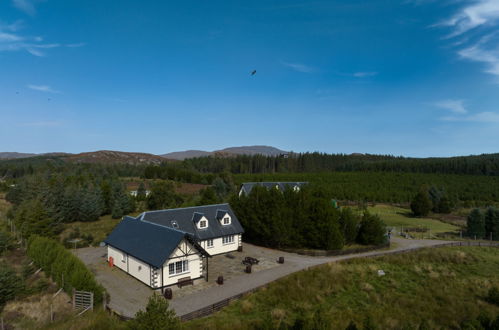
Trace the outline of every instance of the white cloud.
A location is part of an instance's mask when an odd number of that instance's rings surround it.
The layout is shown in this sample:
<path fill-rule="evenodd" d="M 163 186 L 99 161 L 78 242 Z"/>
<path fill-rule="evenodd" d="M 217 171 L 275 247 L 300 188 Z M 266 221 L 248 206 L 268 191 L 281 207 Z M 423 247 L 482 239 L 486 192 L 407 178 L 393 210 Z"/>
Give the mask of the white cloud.
<path fill-rule="evenodd" d="M 440 118 L 443 120 L 446 121 L 459 121 L 470 122 L 491 123 L 499 123 L 499 113 L 491 112 L 482 112 L 480 113 L 468 116 L 452 116 Z"/>
<path fill-rule="evenodd" d="M 497 33 L 499 20 L 499 0 L 475 0 L 462 7 L 455 15 L 448 19 L 435 25 L 449 27 L 453 30 L 446 38 L 460 38 L 453 42 L 453 46 L 462 48 L 456 52 L 463 59 L 486 64 L 485 72 L 497 76 L 499 76 L 499 38 Z M 484 36 L 476 41 L 476 34 Z"/>
<path fill-rule="evenodd" d="M 499 76 L 499 49 L 498 47 L 490 49 L 488 46 L 493 35 L 489 35 L 481 39 L 481 41 L 472 46 L 463 49 L 457 52 L 462 58 L 467 59 L 472 61 L 485 63 L 487 67 L 484 72 Z"/>
<path fill-rule="evenodd" d="M 33 16 L 36 14 L 36 10 L 34 4 L 29 0 L 13 0 L 12 2 L 14 7 L 15 7 L 20 10 L 31 16 Z"/>
<path fill-rule="evenodd" d="M 379 73 L 377 72 L 355 72 L 357 73 L 353 73 L 353 76 L 358 78 L 369 77 L 375 76 Z"/>
<path fill-rule="evenodd" d="M 434 103 L 433 105 L 440 108 L 459 114 L 465 114 L 468 112 L 464 104 L 464 100 L 454 100 L 450 99 L 448 100 L 444 100 Z"/>
<path fill-rule="evenodd" d="M 293 63 L 285 62 L 281 61 L 281 64 L 294 70 L 295 71 L 305 73 L 311 73 L 316 71 L 315 68 L 312 67 L 304 64 L 297 63 Z"/>
<path fill-rule="evenodd" d="M 35 56 L 46 56 L 45 51 L 49 49 L 54 48 L 60 47 L 60 44 L 54 43 L 43 43 L 43 38 L 39 36 L 31 37 L 33 36 L 24 36 L 16 32 L 16 31 L 22 27 L 22 21 L 16 21 L 15 23 L 9 24 L 0 24 L 0 52 L 5 51 L 25 51 Z"/>
<path fill-rule="evenodd" d="M 495 0 L 477 0 L 472 4 L 461 9 L 461 11 L 446 21 L 440 23 L 440 25 L 455 27 L 451 36 L 460 35 L 479 26 L 492 24 L 499 20 L 499 1 Z"/>
<path fill-rule="evenodd" d="M 59 91 L 54 89 L 49 86 L 45 85 L 38 85 L 28 84 L 27 87 L 34 90 L 42 92 L 53 93 L 62 93 Z"/>

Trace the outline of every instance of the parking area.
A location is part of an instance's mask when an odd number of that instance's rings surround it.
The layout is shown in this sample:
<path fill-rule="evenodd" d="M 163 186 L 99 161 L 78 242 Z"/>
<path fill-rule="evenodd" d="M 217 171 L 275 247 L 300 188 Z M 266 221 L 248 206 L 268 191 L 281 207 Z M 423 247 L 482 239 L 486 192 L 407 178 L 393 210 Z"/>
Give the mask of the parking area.
<path fill-rule="evenodd" d="M 138 280 L 116 267 L 110 268 L 106 261 L 106 247 L 88 247 L 79 249 L 73 251 L 94 273 L 98 282 L 104 286 L 110 296 L 109 307 L 114 311 L 124 316 L 131 317 L 139 310 L 145 308 L 149 297 L 154 291 Z M 208 269 L 209 273 L 208 282 L 203 279 L 197 280 L 195 284 L 179 288 L 175 286 L 171 287 L 173 291 L 173 301 L 194 294 L 201 294 L 201 291 L 218 286 L 217 281 L 218 276 L 223 276 L 225 282 L 236 281 L 239 276 L 251 276 L 262 271 L 281 266 L 277 261 L 282 252 L 255 246 L 246 243 L 242 252 L 235 252 L 215 256 L 209 259 Z M 246 257 L 251 257 L 259 260 L 258 264 L 252 266 L 252 274 L 245 274 L 245 266 L 241 261 Z M 222 292 L 224 286 L 219 286 Z"/>

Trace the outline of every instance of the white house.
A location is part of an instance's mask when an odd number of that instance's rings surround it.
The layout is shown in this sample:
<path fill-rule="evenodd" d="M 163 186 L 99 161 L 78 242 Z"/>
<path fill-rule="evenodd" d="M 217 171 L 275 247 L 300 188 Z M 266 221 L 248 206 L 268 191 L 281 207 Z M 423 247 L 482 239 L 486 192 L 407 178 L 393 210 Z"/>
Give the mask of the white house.
<path fill-rule="evenodd" d="M 115 266 L 128 273 L 153 289 L 158 289 L 173 285 L 183 280 L 193 280 L 202 278 L 206 275 L 204 271 L 204 259 L 210 256 L 195 241 L 192 236 L 184 232 L 142 221 L 126 216 L 115 228 L 105 241 L 107 245 L 107 258 L 110 266 Z"/>
<path fill-rule="evenodd" d="M 208 276 L 208 265 L 207 258 L 213 255 L 235 251 L 242 247 L 242 234 L 244 230 L 228 203 L 204 206 L 144 212 L 136 218 L 126 217 L 117 225 L 105 241 L 107 248 L 107 256 L 109 264 L 117 267 L 131 275 L 152 288 L 158 289 L 177 284 L 182 281 L 199 279 Z"/>
<path fill-rule="evenodd" d="M 309 184 L 306 182 L 248 182 L 242 184 L 239 192 L 239 196 L 245 195 L 249 195 L 254 186 L 260 186 L 264 187 L 268 189 L 276 189 L 280 191 L 284 191 L 287 189 L 292 189 L 295 191 L 299 191 L 303 185 Z"/>
<path fill-rule="evenodd" d="M 211 256 L 236 251 L 242 246 L 242 235 L 245 231 L 228 203 L 211 205 L 153 211 L 148 211 L 139 215 L 136 219 L 153 223 L 181 231 L 192 235 L 203 249 Z"/>

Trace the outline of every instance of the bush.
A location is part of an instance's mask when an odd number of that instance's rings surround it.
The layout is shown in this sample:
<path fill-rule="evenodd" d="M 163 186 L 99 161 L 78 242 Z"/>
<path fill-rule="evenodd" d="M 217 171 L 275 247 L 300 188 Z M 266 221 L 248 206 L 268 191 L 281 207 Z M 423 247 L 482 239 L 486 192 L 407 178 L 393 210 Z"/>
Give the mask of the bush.
<path fill-rule="evenodd" d="M 410 206 L 412 211 L 415 216 L 427 216 L 432 208 L 432 203 L 429 196 L 428 192 L 426 189 L 422 188 L 420 192 L 418 192 L 412 201 Z"/>
<path fill-rule="evenodd" d="M 360 223 L 359 232 L 357 238 L 357 242 L 364 245 L 378 245 L 386 242 L 386 227 L 384 223 L 378 215 L 373 215 L 367 212 L 365 212 Z"/>
<path fill-rule="evenodd" d="M 496 305 L 499 306 L 499 289 L 496 287 L 494 287 L 490 289 L 488 293 L 487 300 L 488 302 Z"/>
<path fill-rule="evenodd" d="M 51 239 L 34 235 L 29 239 L 27 254 L 34 261 L 36 265 L 44 270 L 55 281 L 62 286 L 62 277 L 64 277 L 64 291 L 70 293 L 73 287 L 77 290 L 89 291 L 94 293 L 94 302 L 99 304 L 102 300 L 102 295 L 104 291 L 103 287 L 97 283 L 91 271 L 84 265 L 82 261 L 75 256 L 69 251 L 65 249 L 63 245 Z"/>
<path fill-rule="evenodd" d="M 22 290 L 24 285 L 22 280 L 16 275 L 15 271 L 6 264 L 0 264 L 0 312 L 2 309 L 6 302 L 15 298 Z"/>
<path fill-rule="evenodd" d="M 161 296 L 155 294 L 150 297 L 145 311 L 139 311 L 135 316 L 135 318 L 127 323 L 129 329 L 152 330 L 159 330 L 178 329 L 180 326 L 180 322 L 173 310 L 169 309 L 168 302 Z"/>

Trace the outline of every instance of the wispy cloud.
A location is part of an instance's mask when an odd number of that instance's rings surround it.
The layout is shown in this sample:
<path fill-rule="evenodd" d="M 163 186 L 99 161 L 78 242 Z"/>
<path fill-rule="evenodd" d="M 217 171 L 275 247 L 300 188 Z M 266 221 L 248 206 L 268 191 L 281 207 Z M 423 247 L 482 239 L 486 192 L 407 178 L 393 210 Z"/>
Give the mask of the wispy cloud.
<path fill-rule="evenodd" d="M 459 12 L 449 19 L 438 24 L 439 25 L 455 27 L 452 33 L 452 36 L 460 35 L 479 26 L 493 24 L 499 20 L 499 1 L 495 0 L 479 0 L 473 2 L 473 4 L 463 7 Z"/>
<path fill-rule="evenodd" d="M 371 77 L 378 75 L 378 72 L 356 72 L 352 74 L 353 76 L 358 78 Z"/>
<path fill-rule="evenodd" d="M 461 47 L 456 53 L 463 59 L 486 64 L 486 68 L 484 71 L 499 77 L 499 36 L 497 32 L 499 25 L 499 0 L 476 0 L 464 6 L 450 18 L 434 25 L 434 26 L 447 27 L 451 28 L 450 34 L 446 37 L 447 39 L 460 38 L 452 43 L 454 47 Z M 477 33 L 483 37 L 477 41 L 474 37 Z"/>
<path fill-rule="evenodd" d="M 33 90 L 49 93 L 55 93 L 57 94 L 61 93 L 60 91 L 56 90 L 49 86 L 45 85 L 36 85 L 30 84 L 26 86 Z"/>
<path fill-rule="evenodd" d="M 16 22 L 9 24 L 0 23 L 0 52 L 4 52 L 8 51 L 12 52 L 19 51 L 25 51 L 37 57 L 45 56 L 48 49 L 56 48 L 62 46 L 58 43 L 44 43 L 43 37 L 37 36 L 26 36 L 16 32 L 23 27 L 23 21 L 16 21 Z M 73 46 L 77 44 L 69 44 Z"/>
<path fill-rule="evenodd" d="M 486 64 L 485 72 L 498 76 L 499 76 L 499 47 L 495 46 L 499 38 L 497 38 L 497 34 L 491 34 L 484 37 L 478 42 L 472 46 L 463 49 L 457 52 L 462 58 L 477 62 L 481 62 Z M 491 39 L 497 39 L 492 42 Z M 494 48 L 490 48 L 491 44 L 493 44 L 492 47 Z"/>
<path fill-rule="evenodd" d="M 489 123 L 499 123 L 499 113 L 491 112 L 482 112 L 473 115 L 465 116 L 450 116 L 441 118 L 441 120 L 448 121 L 472 122 Z"/>
<path fill-rule="evenodd" d="M 290 68 L 295 71 L 305 73 L 312 73 L 316 71 L 316 69 L 310 66 L 304 64 L 298 63 L 293 63 L 281 61 L 281 64 L 285 66 Z"/>
<path fill-rule="evenodd" d="M 434 106 L 453 112 L 459 114 L 464 114 L 468 113 L 468 111 L 465 107 L 464 102 L 464 100 L 454 100 L 450 99 L 448 100 L 444 100 L 437 102 L 433 103 Z"/>
<path fill-rule="evenodd" d="M 31 16 L 34 16 L 36 13 L 36 9 L 32 1 L 28 0 L 12 0 L 13 6 L 18 9 Z"/>

